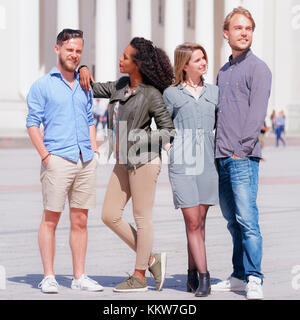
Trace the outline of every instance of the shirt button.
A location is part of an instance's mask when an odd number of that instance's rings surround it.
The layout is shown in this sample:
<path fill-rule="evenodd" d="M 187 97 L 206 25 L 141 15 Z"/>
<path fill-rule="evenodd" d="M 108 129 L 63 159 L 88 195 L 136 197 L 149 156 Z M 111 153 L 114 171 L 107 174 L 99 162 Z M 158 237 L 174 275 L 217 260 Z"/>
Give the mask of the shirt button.
<path fill-rule="evenodd" d="M 231 68 L 228 70 L 232 71 L 234 69 Z"/>
<path fill-rule="evenodd" d="M 225 98 L 225 96 L 222 96 L 223 101 Z"/>
<path fill-rule="evenodd" d="M 218 111 L 221 113 L 222 111 L 223 110 Z"/>
<path fill-rule="evenodd" d="M 229 82 L 226 82 L 226 85 L 229 85 Z"/>

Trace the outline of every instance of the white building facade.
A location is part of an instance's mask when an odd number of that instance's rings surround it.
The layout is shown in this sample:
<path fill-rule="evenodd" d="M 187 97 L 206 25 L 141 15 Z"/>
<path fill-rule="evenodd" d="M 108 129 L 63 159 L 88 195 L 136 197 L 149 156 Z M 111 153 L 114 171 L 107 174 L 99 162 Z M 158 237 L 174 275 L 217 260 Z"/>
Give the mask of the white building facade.
<path fill-rule="evenodd" d="M 85 42 L 81 64 L 87 64 L 93 72 L 97 81 L 105 81 L 114 80 L 119 77 L 118 62 L 123 50 L 134 36 L 140 36 L 150 39 L 158 46 L 163 47 L 173 62 L 173 53 L 176 46 L 186 41 L 201 43 L 207 49 L 209 64 L 206 82 L 214 83 L 219 69 L 228 59 L 231 50 L 223 37 L 222 27 L 225 16 L 235 7 L 241 5 L 251 11 L 257 25 L 252 48 L 253 52 L 267 63 L 273 73 L 273 83 L 268 112 L 283 110 L 287 117 L 287 131 L 291 133 L 300 133 L 300 82 L 298 74 L 300 67 L 300 0 L 131 0 L 0 0 L 0 38 L 2 42 L 0 53 L 1 60 L 0 101 L 0 136 L 13 136 L 26 134 L 25 121 L 27 112 L 26 95 L 32 83 L 38 78 L 48 72 L 56 63 L 54 47 L 57 34 L 64 28 L 83 29 Z"/>

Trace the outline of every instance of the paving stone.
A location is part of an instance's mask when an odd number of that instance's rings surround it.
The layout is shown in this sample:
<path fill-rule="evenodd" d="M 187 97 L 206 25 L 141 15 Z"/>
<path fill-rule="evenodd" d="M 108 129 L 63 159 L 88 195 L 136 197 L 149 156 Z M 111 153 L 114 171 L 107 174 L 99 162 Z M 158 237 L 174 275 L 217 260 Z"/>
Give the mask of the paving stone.
<path fill-rule="evenodd" d="M 192 294 L 186 292 L 186 279 L 187 261 L 185 228 L 181 212 L 173 208 L 172 194 L 168 179 L 167 164 L 163 165 L 158 181 L 155 203 L 153 210 L 154 236 L 154 252 L 165 251 L 168 257 L 166 282 L 161 292 L 155 292 L 155 282 L 147 271 L 149 291 L 145 293 L 117 294 L 112 291 L 113 287 L 127 277 L 126 272 L 133 273 L 135 254 L 111 231 L 101 222 L 101 210 L 106 188 L 113 166 L 102 161 L 98 168 L 97 177 L 97 208 L 89 212 L 88 229 L 88 248 L 86 260 L 86 273 L 105 287 L 102 293 L 78 292 L 70 289 L 72 274 L 72 262 L 69 244 L 69 218 L 67 205 L 61 217 L 56 234 L 55 270 L 60 287 L 60 293 L 54 296 L 42 294 L 37 286 L 44 276 L 38 247 L 37 236 L 42 213 L 42 199 L 39 179 L 40 161 L 36 151 L 24 140 L 17 139 L 4 142 L 3 137 L 0 146 L 0 265 L 5 267 L 6 275 L 6 289 L 0 290 L 0 300 L 128 300 L 198 300 Z M 263 155 L 266 160 L 260 164 L 260 180 L 258 200 L 260 215 L 260 222 L 264 251 L 262 267 L 265 277 L 263 289 L 266 301 L 283 299 L 300 300 L 300 266 L 300 231 L 300 168 L 299 164 L 300 154 L 300 137 L 293 137 L 291 146 L 275 148 L 270 136 L 270 141 L 263 150 Z M 232 273 L 231 259 L 232 241 L 218 205 L 208 211 L 206 230 L 206 240 L 208 265 L 213 281 L 226 278 Z M 202 300 L 245 300 L 244 294 L 230 292 L 228 293 L 214 293 Z M 130 201 L 124 212 L 125 219 L 134 223 L 131 212 L 132 206 Z"/>

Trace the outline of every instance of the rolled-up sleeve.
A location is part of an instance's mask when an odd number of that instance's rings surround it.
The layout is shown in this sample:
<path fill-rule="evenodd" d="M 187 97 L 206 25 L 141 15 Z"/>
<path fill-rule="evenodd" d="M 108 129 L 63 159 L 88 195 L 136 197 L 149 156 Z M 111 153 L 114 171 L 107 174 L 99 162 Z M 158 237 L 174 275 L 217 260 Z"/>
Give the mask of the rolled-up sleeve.
<path fill-rule="evenodd" d="M 45 102 L 45 98 L 42 93 L 38 82 L 35 82 L 31 87 L 27 97 L 28 114 L 26 120 L 26 127 L 28 128 L 32 126 L 40 127 L 41 122 L 42 123 L 44 116 Z"/>

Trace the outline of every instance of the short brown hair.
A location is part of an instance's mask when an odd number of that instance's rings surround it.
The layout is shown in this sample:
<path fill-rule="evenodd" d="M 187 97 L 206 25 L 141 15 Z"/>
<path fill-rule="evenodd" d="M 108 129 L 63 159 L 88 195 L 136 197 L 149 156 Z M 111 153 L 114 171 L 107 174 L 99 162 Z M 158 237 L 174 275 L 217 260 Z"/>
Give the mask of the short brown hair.
<path fill-rule="evenodd" d="M 247 18 L 252 22 L 252 30 L 254 31 L 256 24 L 255 26 L 255 22 L 250 12 L 246 9 L 240 6 L 238 7 L 233 9 L 226 17 L 224 21 L 223 28 L 223 30 L 229 30 L 229 25 L 232 18 L 235 14 L 239 14 L 243 15 Z"/>
<path fill-rule="evenodd" d="M 185 82 L 185 73 L 184 68 L 189 62 L 193 52 L 196 50 L 201 50 L 203 54 L 206 61 L 207 63 L 208 61 L 207 54 L 205 50 L 200 44 L 186 42 L 176 47 L 174 54 L 174 63 L 175 83 L 172 85 L 175 86 L 181 82 Z M 202 82 L 203 80 L 203 75 L 201 78 Z"/>
<path fill-rule="evenodd" d="M 63 42 L 68 40 L 72 38 L 79 38 L 83 39 L 83 31 L 79 30 L 71 29 L 63 29 L 58 35 L 56 40 L 56 44 L 58 45 L 62 45 Z"/>

